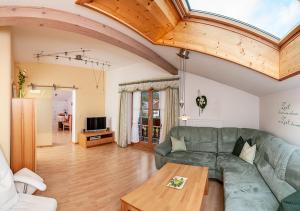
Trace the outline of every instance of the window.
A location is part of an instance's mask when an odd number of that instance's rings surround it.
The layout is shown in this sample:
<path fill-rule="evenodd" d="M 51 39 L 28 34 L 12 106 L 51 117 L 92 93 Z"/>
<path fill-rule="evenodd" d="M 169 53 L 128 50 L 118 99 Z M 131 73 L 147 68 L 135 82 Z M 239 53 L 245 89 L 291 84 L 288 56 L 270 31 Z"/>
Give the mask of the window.
<path fill-rule="evenodd" d="M 257 29 L 276 38 L 282 38 L 292 29 L 300 23 L 300 2 L 296 0 L 225 0 L 186 0 L 190 10 L 199 12 L 218 16 L 222 16 L 226 18 L 234 20 Z"/>
<path fill-rule="evenodd" d="M 160 112 L 159 99 L 159 93 L 160 92 L 151 90 L 149 91 L 145 91 L 141 92 L 141 108 L 138 126 L 139 128 L 139 139 L 140 141 L 151 145 L 159 143 L 160 134 L 161 126 Z"/>

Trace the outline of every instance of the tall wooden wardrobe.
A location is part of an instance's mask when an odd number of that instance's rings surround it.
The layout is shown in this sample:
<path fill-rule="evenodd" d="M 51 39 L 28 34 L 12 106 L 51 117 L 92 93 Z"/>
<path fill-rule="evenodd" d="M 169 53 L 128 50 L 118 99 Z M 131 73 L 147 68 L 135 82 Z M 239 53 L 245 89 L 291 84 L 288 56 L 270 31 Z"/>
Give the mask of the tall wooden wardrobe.
<path fill-rule="evenodd" d="M 13 98 L 12 101 L 12 117 L 11 138 L 12 142 L 11 143 L 11 168 L 13 172 L 15 172 L 25 167 L 35 172 L 36 168 L 35 135 L 35 104 L 33 99 L 25 99 Z"/>

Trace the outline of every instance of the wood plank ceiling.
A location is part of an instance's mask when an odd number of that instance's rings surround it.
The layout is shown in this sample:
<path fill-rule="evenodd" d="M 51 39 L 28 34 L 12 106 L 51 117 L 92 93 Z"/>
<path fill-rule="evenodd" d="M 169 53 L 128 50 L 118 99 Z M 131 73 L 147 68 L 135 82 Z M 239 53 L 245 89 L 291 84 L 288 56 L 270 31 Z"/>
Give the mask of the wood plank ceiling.
<path fill-rule="evenodd" d="M 300 27 L 295 28 L 290 34 L 280 41 L 275 39 L 252 28 L 232 21 L 207 15 L 200 15 L 196 13 L 188 11 L 184 1 L 180 0 L 81 0 L 77 0 L 76 3 L 104 14 L 115 19 L 131 28 L 154 44 L 183 48 L 218 57 L 244 66 L 277 80 L 283 80 L 300 73 Z"/>

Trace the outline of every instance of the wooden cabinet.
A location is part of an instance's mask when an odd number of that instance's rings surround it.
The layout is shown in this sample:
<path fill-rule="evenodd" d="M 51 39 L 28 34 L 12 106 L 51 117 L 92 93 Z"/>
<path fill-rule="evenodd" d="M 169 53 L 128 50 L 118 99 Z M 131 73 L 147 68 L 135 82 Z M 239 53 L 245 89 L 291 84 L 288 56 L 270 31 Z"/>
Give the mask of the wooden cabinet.
<path fill-rule="evenodd" d="M 79 137 L 79 144 L 82 146 L 87 148 L 97 146 L 102 144 L 111 143 L 114 141 L 114 132 L 110 131 L 101 131 L 97 132 L 94 132 L 80 133 L 78 137 Z"/>
<path fill-rule="evenodd" d="M 11 168 L 13 172 L 15 172 L 25 167 L 35 172 L 36 166 L 36 161 L 35 163 L 36 158 L 35 149 L 35 105 L 33 99 L 12 99 L 12 120 L 11 135 L 12 139 L 11 144 Z"/>

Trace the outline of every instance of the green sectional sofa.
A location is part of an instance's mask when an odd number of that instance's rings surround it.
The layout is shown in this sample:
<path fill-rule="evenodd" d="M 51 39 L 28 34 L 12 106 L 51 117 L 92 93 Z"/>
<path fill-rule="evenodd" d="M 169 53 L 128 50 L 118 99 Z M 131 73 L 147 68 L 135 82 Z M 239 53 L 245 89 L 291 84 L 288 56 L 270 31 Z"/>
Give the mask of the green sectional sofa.
<path fill-rule="evenodd" d="M 283 140 L 269 133 L 259 130 L 243 128 L 212 128 L 179 126 L 171 129 L 164 142 L 156 146 L 155 151 L 155 162 L 158 169 L 162 167 L 165 163 L 170 162 L 209 167 L 209 177 L 223 181 L 224 187 L 225 211 L 276 211 L 282 199 L 300 189 L 300 148 L 288 144 Z M 257 144 L 257 151 L 254 164 L 252 165 L 231 154 L 236 141 L 241 136 L 245 139 L 251 138 Z M 178 138 L 184 136 L 187 152 L 171 152 L 171 136 Z"/>

